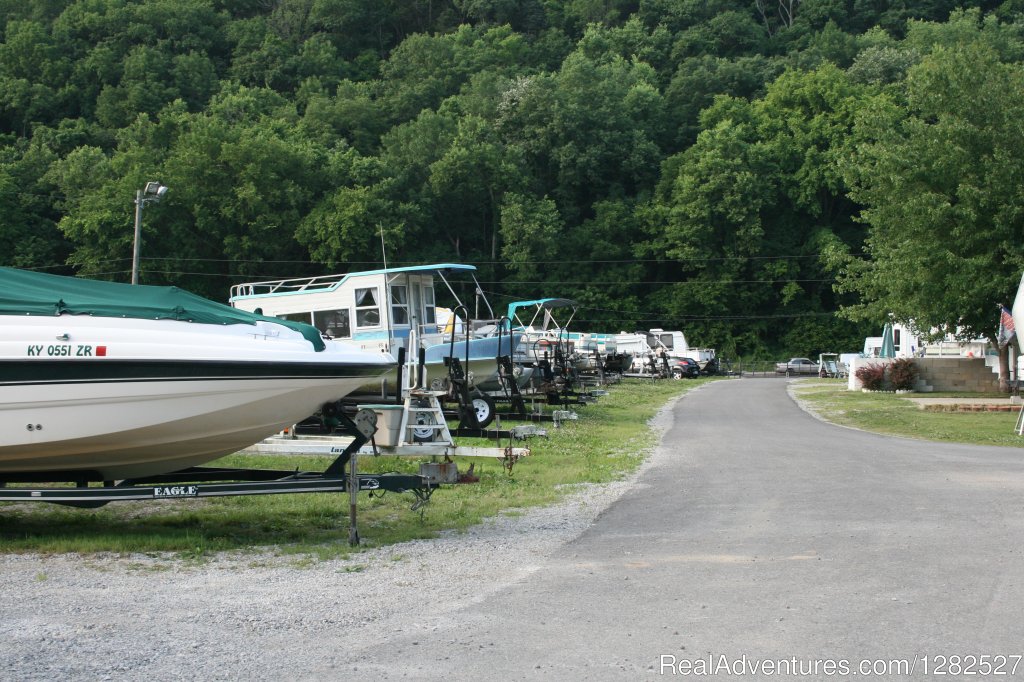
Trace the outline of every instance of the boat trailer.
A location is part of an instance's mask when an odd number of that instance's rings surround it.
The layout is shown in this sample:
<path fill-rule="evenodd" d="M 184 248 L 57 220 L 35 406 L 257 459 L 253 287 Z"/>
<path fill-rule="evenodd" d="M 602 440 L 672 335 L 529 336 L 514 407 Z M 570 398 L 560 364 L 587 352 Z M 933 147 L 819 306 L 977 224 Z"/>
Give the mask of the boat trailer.
<path fill-rule="evenodd" d="M 496 429 L 478 429 L 472 435 L 493 440 L 495 445 L 485 447 L 457 445 L 454 439 L 457 430 L 450 428 L 440 402 L 443 392 L 415 388 L 407 390 L 403 405 L 378 404 L 361 406 L 353 419 L 357 422 L 361 419 L 373 420 L 368 439 L 351 451 L 353 455 L 367 456 L 430 457 L 431 462 L 421 462 L 421 474 L 434 483 L 457 483 L 458 473 L 452 457 L 496 459 L 510 475 L 517 460 L 530 455 L 530 448 L 515 445 L 514 441 L 521 441 L 538 433 Z M 350 447 L 351 432 L 334 428 L 336 418 L 345 415 L 343 406 L 325 406 L 330 416 L 321 415 L 322 422 L 319 426 L 298 425 L 288 432 L 266 439 L 243 450 L 247 454 L 304 455 L 329 455 Z M 445 480 L 439 480 L 435 473 L 439 466 L 437 459 L 442 457 Z"/>
<path fill-rule="evenodd" d="M 337 415 L 343 430 L 353 439 L 344 447 L 336 447 L 329 453 L 338 455 L 323 472 L 239 468 L 193 467 L 175 472 L 119 481 L 104 481 L 99 473 L 94 471 L 16 472 L 0 474 L 0 502 L 47 502 L 82 508 L 97 508 L 116 501 L 141 501 L 255 495 L 340 492 L 350 492 L 350 544 L 359 545 L 356 523 L 356 493 L 411 492 L 416 498 L 411 510 L 419 510 L 427 503 L 438 484 L 421 475 L 405 474 L 357 474 L 356 453 L 370 441 L 376 428 L 376 416 L 371 410 L 363 410 L 353 420 L 342 414 Z M 47 487 L 6 487 L 10 484 L 26 484 L 49 483 Z M 72 483 L 75 487 L 55 487 L 53 483 Z"/>

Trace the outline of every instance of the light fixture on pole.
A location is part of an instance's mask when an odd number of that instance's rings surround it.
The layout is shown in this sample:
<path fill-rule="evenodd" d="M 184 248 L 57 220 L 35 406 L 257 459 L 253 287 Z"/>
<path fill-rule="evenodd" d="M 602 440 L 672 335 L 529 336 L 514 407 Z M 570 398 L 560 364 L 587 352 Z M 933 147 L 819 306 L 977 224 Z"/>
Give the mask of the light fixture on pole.
<path fill-rule="evenodd" d="M 138 284 L 139 262 L 141 242 L 141 232 L 142 210 L 145 204 L 151 202 L 158 202 L 166 193 L 168 188 L 158 182 L 148 182 L 144 189 L 137 190 L 135 201 L 136 208 L 135 210 L 133 256 L 131 284 Z"/>

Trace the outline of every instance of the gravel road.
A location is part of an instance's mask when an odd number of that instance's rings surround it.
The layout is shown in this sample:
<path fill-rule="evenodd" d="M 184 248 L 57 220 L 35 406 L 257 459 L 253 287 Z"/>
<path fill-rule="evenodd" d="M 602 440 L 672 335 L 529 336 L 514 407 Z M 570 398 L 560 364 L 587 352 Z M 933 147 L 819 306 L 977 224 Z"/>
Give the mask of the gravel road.
<path fill-rule="evenodd" d="M 450 627 L 454 613 L 530 575 L 549 555 L 579 535 L 666 453 L 657 447 L 634 477 L 614 484 L 582 487 L 560 504 L 514 516 L 495 518 L 462 534 L 380 548 L 347 558 L 296 566 L 293 559 L 270 556 L 229 555 L 195 567 L 169 558 L 8 555 L 0 557 L 0 590 L 5 597 L 0 608 L 0 680 L 57 680 L 312 679 L 358 658 L 358 652 L 399 635 L 406 637 Z M 672 426 L 671 404 L 651 422 L 662 433 Z"/>

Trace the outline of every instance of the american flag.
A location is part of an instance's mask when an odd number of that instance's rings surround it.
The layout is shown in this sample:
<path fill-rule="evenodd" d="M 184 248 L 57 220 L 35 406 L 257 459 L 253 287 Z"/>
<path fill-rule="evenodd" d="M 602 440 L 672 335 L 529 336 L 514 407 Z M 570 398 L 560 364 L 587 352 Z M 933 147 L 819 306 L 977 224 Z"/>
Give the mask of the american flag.
<path fill-rule="evenodd" d="M 997 335 L 998 344 L 1001 348 L 1006 346 L 1012 340 L 1015 335 L 1015 327 L 1011 313 L 1005 306 L 1000 306 L 1001 310 L 999 327 Z"/>

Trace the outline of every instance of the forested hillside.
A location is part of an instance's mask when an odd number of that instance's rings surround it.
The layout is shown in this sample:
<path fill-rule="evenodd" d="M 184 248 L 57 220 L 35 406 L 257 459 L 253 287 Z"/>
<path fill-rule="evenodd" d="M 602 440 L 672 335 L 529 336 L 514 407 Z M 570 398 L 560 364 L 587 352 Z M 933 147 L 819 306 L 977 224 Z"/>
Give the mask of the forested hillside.
<path fill-rule="evenodd" d="M 0 264 L 129 281 L 135 192 L 151 180 L 170 187 L 164 200 L 145 206 L 141 283 L 178 285 L 223 302 L 232 282 L 380 267 L 383 243 L 389 264 L 472 263 L 493 303 L 547 295 L 580 300 L 579 328 L 594 331 L 681 327 L 693 341 L 729 356 L 854 351 L 891 314 L 932 324 L 961 324 L 972 333 L 994 333 L 997 302 L 1010 300 L 1024 265 L 1024 43 L 1021 1 L 962 3 L 944 0 L 263 0 L 0 0 L 3 19 L 0 65 Z"/>

